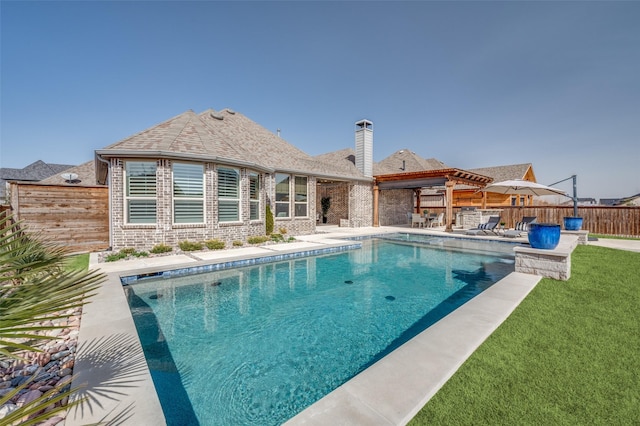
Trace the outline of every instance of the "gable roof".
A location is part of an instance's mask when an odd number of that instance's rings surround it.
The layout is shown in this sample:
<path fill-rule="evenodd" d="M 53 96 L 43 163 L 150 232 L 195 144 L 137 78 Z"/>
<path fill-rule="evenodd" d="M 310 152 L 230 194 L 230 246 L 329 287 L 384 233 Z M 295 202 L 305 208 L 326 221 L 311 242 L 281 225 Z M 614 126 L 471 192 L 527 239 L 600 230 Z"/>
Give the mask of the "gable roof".
<path fill-rule="evenodd" d="M 525 164 L 520 164 L 499 166 L 471 169 L 469 171 L 491 177 L 497 182 L 508 180 L 520 179 L 524 179 L 527 173 L 532 167 L 532 163 L 523 163 Z"/>
<path fill-rule="evenodd" d="M 6 182 L 9 181 L 34 182 L 40 181 L 54 175 L 61 173 L 74 166 L 71 165 L 46 163 L 40 160 L 38 160 L 21 169 L 13 168 L 0 168 L 0 199 L 4 198 L 6 190 Z"/>
<path fill-rule="evenodd" d="M 353 174 L 360 174 L 360 172 L 355 165 L 355 151 L 351 148 L 347 148 L 341 150 L 323 154 L 314 157 L 317 161 L 330 164 L 342 170 L 346 173 Z"/>
<path fill-rule="evenodd" d="M 202 161 L 210 161 L 270 172 L 278 171 L 346 179 L 370 180 L 357 171 L 347 170 L 329 163 L 320 162 L 240 113 L 227 109 L 217 112 L 211 109 L 198 114 L 190 110 L 159 124 L 95 152 L 98 157 L 107 158 L 167 158 Z M 105 164 L 98 162 L 96 173 L 98 183 L 103 183 L 106 179 L 107 168 Z"/>
<path fill-rule="evenodd" d="M 530 169 L 533 176 L 532 163 L 524 163 L 520 164 L 488 167 L 483 168 L 469 169 L 470 172 L 479 174 L 493 178 L 493 182 L 500 182 L 508 180 L 525 179 L 527 173 Z M 478 189 L 474 187 L 467 185 L 460 184 L 455 186 L 455 190 L 466 190 L 471 189 L 475 191 Z M 533 181 L 535 182 L 535 176 Z"/>
<path fill-rule="evenodd" d="M 39 160 L 21 169 L 13 168 L 0 168 L 0 177 L 4 180 L 29 181 L 39 181 L 55 174 L 60 173 L 74 166 L 73 165 L 57 164 L 49 164 Z"/>
<path fill-rule="evenodd" d="M 73 173 L 77 175 L 77 179 L 72 182 L 67 181 L 59 174 L 53 175 L 39 182 L 45 184 L 76 186 L 96 186 L 95 161 L 92 160 L 64 171 L 68 173 Z"/>
<path fill-rule="evenodd" d="M 413 172 L 429 170 L 447 169 L 449 166 L 439 160 L 434 158 L 424 159 L 414 152 L 408 149 L 402 149 L 390 155 L 378 163 L 374 164 L 374 175 L 378 175 L 395 174 L 403 172 Z"/>

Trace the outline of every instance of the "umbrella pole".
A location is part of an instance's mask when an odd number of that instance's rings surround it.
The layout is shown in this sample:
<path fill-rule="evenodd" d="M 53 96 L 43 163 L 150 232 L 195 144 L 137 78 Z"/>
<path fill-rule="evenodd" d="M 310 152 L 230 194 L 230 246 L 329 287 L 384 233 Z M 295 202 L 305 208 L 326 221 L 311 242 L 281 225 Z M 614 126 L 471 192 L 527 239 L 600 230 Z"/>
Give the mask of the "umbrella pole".
<path fill-rule="evenodd" d="M 577 176 L 575 175 L 570 176 L 570 177 L 554 183 L 548 186 L 552 186 L 557 184 L 568 180 L 571 179 L 573 180 L 573 194 L 572 198 L 573 202 L 573 213 L 574 217 L 578 217 L 578 210 L 577 205 L 578 201 L 577 194 Z"/>

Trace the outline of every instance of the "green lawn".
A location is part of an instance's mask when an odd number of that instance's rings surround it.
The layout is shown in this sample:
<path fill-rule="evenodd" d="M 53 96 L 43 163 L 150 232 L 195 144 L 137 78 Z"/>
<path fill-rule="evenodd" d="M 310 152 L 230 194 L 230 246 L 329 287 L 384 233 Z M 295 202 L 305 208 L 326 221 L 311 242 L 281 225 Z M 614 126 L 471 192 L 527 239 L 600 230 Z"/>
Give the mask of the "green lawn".
<path fill-rule="evenodd" d="M 567 283 L 544 278 L 507 320 L 463 365 L 412 421 L 409 425 L 499 425 L 623 425 L 640 424 L 640 254 L 592 246 L 578 246 L 572 256 L 572 277 Z"/>
<path fill-rule="evenodd" d="M 87 270 L 89 265 L 89 253 L 84 254 L 76 255 L 69 257 L 67 265 L 66 264 L 67 269 Z"/>

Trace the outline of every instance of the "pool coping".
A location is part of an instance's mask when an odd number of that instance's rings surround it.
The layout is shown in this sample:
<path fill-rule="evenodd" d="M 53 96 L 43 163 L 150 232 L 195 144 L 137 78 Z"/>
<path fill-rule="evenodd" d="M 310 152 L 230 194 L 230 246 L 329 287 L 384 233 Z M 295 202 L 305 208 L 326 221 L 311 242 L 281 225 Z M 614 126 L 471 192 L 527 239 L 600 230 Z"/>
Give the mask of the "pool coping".
<path fill-rule="evenodd" d="M 292 254 L 302 251 L 353 245 L 347 238 L 397 232 L 407 232 L 407 227 L 386 227 L 382 228 L 339 228 L 330 233 L 296 237 L 301 242 L 275 246 L 255 247 L 213 253 L 205 259 L 183 255 L 162 261 L 144 259 L 128 262 L 114 262 L 120 265 L 98 264 L 106 274 L 106 279 L 83 312 L 72 387 L 82 386 L 75 398 L 86 398 L 84 403 L 70 409 L 65 424 L 69 426 L 98 422 L 113 422 L 124 425 L 151 424 L 161 425 L 166 423 L 124 293 L 120 277 L 229 261 L 239 261 L 275 254 Z M 535 286 L 542 277 L 513 272 L 509 275 L 393 352 L 288 421 L 286 425 L 340 423 L 405 425 L 426 403 L 471 354 L 509 315 Z M 412 229 L 408 232 L 449 236 L 453 235 L 437 231 Z M 91 268 L 97 267 L 93 258 Z"/>

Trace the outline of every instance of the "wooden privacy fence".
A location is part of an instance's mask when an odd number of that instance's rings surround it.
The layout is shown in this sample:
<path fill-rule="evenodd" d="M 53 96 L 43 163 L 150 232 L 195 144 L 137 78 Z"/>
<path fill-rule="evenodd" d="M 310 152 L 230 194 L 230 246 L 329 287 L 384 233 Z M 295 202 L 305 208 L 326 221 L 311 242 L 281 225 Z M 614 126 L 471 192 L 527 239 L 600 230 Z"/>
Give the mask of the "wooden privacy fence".
<path fill-rule="evenodd" d="M 587 230 L 591 233 L 621 236 L 640 237 L 640 207 L 578 206 L 578 216 L 583 218 L 582 230 Z M 523 216 L 535 216 L 538 222 L 556 223 L 562 225 L 564 216 L 573 216 L 573 206 L 501 206 L 496 208 L 502 210 L 501 217 L 506 227 L 513 228 L 516 222 L 521 220 Z M 443 207 L 428 207 L 429 213 L 437 213 L 446 211 Z M 454 208 L 454 217 L 457 212 L 462 208 Z"/>
<path fill-rule="evenodd" d="M 68 248 L 70 252 L 81 252 L 103 250 L 109 248 L 109 217 L 108 188 L 95 186 L 91 187 L 56 185 L 45 185 L 30 183 L 11 183 L 11 207 L 15 220 L 21 220 L 28 231 L 40 232 L 46 238 Z"/>

